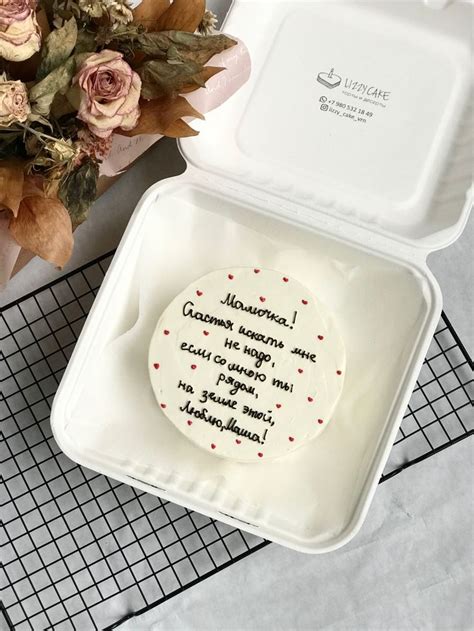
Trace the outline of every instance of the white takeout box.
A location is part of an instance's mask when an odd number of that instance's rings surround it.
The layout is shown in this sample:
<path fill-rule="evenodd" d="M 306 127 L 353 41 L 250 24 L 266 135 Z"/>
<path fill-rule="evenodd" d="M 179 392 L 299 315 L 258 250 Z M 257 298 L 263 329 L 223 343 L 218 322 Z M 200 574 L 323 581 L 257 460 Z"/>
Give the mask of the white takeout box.
<path fill-rule="evenodd" d="M 441 291 L 425 262 L 429 253 L 453 243 L 461 234 L 470 210 L 471 162 L 471 6 L 459 2 L 437 11 L 420 1 L 370 2 L 292 2 L 236 0 L 223 29 L 245 41 L 253 61 L 252 79 L 231 99 L 208 117 L 200 136 L 180 143 L 189 168 L 184 175 L 151 186 L 139 203 L 85 325 L 54 402 L 51 421 L 56 440 L 67 455 L 84 466 L 263 537 L 304 552 L 327 552 L 347 543 L 364 520 L 441 312 Z M 222 460 L 192 444 L 171 424 L 156 404 L 148 378 L 147 351 L 156 322 L 168 303 L 192 281 L 215 268 L 255 266 L 280 270 L 298 279 L 323 299 L 336 318 L 347 347 L 347 366 L 344 389 L 331 423 L 319 438 L 284 458 L 249 465 Z"/>

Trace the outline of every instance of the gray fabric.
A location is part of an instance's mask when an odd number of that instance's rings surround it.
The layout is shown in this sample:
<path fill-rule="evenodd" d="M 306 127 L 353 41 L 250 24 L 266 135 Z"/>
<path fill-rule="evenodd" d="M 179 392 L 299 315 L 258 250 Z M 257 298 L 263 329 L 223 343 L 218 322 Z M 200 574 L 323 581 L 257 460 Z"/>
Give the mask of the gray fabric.
<path fill-rule="evenodd" d="M 313 630 L 320 629 L 362 631 L 410 631 L 414 630 L 459 631 L 473 628 L 472 588 L 473 532 L 472 441 L 469 439 L 421 463 L 380 486 L 363 528 L 353 541 L 345 547 L 329 555 L 313 556 L 299 554 L 275 545 L 271 545 L 136 619 L 124 624 L 121 631 L 252 630 Z"/>

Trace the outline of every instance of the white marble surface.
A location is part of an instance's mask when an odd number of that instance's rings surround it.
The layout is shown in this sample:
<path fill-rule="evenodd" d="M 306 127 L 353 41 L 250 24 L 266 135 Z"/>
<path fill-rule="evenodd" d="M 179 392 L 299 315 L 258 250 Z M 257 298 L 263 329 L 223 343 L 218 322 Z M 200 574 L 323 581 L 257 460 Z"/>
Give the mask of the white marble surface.
<path fill-rule="evenodd" d="M 121 631 L 294 631 L 337 631 L 467 631 L 473 628 L 472 585 L 473 540 L 472 535 L 472 476 L 473 454 L 471 441 L 464 441 L 386 482 L 379 487 L 368 518 L 358 536 L 346 546 L 335 552 L 317 557 L 299 554 L 272 544 L 149 612 L 122 625 Z"/>
<path fill-rule="evenodd" d="M 272 545 L 214 576 L 123 627 L 131 631 L 204 629 L 208 630 L 237 629 L 245 630 L 330 629 L 393 631 L 410 630 L 460 631 L 473 628 L 472 584 L 473 452 L 470 439 L 409 470 L 380 487 L 363 529 L 351 544 L 335 553 L 319 557 L 306 556 Z M 90 218 L 77 232 L 75 252 L 64 272 L 69 271 L 116 247 L 138 200 L 147 187 L 156 181 L 184 171 L 185 165 L 173 140 L 162 140 L 138 161 L 93 207 Z M 430 256 L 429 263 L 443 290 L 445 310 L 468 349 L 473 355 L 472 289 L 474 285 L 473 252 L 473 219 L 455 245 Z M 0 305 L 5 305 L 61 275 L 45 262 L 36 260 L 14 278 L 0 297 Z M 229 0 L 216 0 L 209 4 L 222 15 Z"/>

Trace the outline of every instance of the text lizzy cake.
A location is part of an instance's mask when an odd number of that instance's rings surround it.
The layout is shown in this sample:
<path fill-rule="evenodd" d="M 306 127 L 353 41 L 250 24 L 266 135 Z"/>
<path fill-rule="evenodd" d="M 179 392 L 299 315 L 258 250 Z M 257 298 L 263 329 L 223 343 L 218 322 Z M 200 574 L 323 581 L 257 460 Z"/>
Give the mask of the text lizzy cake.
<path fill-rule="evenodd" d="M 302 284 L 280 272 L 256 268 L 236 268 L 214 271 L 194 282 L 173 300 L 159 320 L 150 345 L 149 364 L 151 382 L 161 410 L 185 436 L 201 447 L 219 456 L 248 462 L 280 457 L 300 447 L 319 434 L 328 424 L 342 389 L 345 370 L 345 349 L 333 319 L 318 297 L 311 294 Z"/>

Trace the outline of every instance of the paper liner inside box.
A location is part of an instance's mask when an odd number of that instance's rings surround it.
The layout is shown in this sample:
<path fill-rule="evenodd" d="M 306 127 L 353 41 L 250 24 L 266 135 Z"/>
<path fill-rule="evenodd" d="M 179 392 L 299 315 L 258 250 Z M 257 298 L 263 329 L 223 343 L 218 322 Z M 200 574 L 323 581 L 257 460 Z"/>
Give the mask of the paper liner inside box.
<path fill-rule="evenodd" d="M 119 282 L 103 316 L 103 330 L 94 340 L 68 403 L 64 427 L 60 429 L 60 445 L 75 457 L 97 460 L 106 467 L 159 488 L 170 489 L 194 500 L 245 521 L 283 532 L 286 539 L 327 541 L 344 532 L 353 516 L 398 389 L 407 362 L 417 342 L 417 338 L 433 306 L 427 281 L 417 271 L 270 219 L 258 218 L 248 209 L 186 187 L 181 183 L 169 194 L 149 204 Z M 261 465 L 238 464 L 220 459 L 192 444 L 169 421 L 157 405 L 148 376 L 148 346 L 158 317 L 179 289 L 211 270 L 231 266 L 257 265 L 289 273 L 323 297 L 340 323 L 348 357 L 345 387 L 331 423 L 319 438 L 286 457 Z"/>

